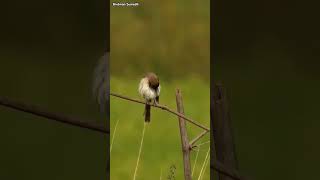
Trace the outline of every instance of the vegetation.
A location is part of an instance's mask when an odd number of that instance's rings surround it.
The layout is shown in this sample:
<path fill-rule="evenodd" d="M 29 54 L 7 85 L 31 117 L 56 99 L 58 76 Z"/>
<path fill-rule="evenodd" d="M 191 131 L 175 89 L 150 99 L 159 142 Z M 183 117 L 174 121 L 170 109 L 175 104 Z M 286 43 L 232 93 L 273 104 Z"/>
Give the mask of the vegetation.
<path fill-rule="evenodd" d="M 152 71 L 160 77 L 161 90 L 160 103 L 176 110 L 175 93 L 176 88 L 180 88 L 182 92 L 186 114 L 196 120 L 209 127 L 210 88 L 209 81 L 209 56 L 209 31 L 209 1 L 174 1 L 164 0 L 159 2 L 137 1 L 141 4 L 137 7 L 111 7 L 111 92 L 122 94 L 134 98 L 139 98 L 137 89 L 139 81 L 145 72 Z M 163 169 L 162 178 L 166 180 L 170 168 L 170 179 L 183 179 L 183 164 L 180 137 L 177 117 L 159 109 L 151 108 L 151 122 L 146 129 L 139 167 L 137 174 L 137 180 L 159 179 Z M 134 173 L 144 122 L 143 114 L 144 106 L 117 99 L 111 97 L 111 119 L 110 126 L 112 135 L 117 121 L 119 121 L 111 154 L 111 179 L 116 180 L 131 179 Z M 194 176 L 198 176 L 208 145 L 199 154 L 196 170 Z M 190 139 L 194 138 L 202 130 L 188 123 L 188 131 Z M 209 170 L 207 170 L 203 179 L 209 179 Z M 194 162 L 196 152 L 192 152 L 191 162 Z M 208 141 L 209 135 L 202 139 Z M 172 164 L 176 165 L 172 175 L 173 168 Z"/>
<path fill-rule="evenodd" d="M 174 1 L 164 0 L 156 2 L 140 1 L 140 6 L 127 8 L 111 7 L 111 71 L 112 75 L 127 77 L 133 75 L 140 75 L 145 71 L 153 71 L 161 73 L 161 77 L 169 80 L 194 74 L 204 79 L 209 80 L 210 50 L 210 23 L 209 0 L 191 1 Z"/>
<path fill-rule="evenodd" d="M 176 164 L 175 179 L 183 179 L 183 165 L 181 145 L 178 122 L 177 117 L 159 109 L 151 108 L 151 123 L 147 126 L 137 177 L 137 179 L 160 179 L 161 169 L 165 170 L 169 168 L 171 164 Z M 116 180 L 129 179 L 133 176 L 137 158 L 143 128 L 144 120 L 143 116 L 144 106 L 111 97 L 111 118 L 110 127 L 112 136 L 114 131 L 115 123 L 119 120 L 111 154 L 111 173 L 110 178 Z M 198 78 L 189 78 L 184 80 L 172 81 L 168 83 L 164 81 L 162 83 L 162 90 L 160 98 L 160 103 L 164 104 L 173 109 L 176 109 L 175 98 L 175 90 L 177 86 L 181 89 L 183 97 L 186 115 L 209 127 L 210 90 L 208 84 Z M 115 92 L 139 99 L 137 90 L 139 79 L 131 80 L 121 78 L 111 77 L 111 92 Z M 195 172 L 195 177 L 199 174 L 201 166 L 204 160 L 209 143 L 201 149 L 199 155 Z M 189 139 L 192 139 L 203 130 L 191 124 L 187 124 Z M 192 166 L 195 159 L 196 152 L 191 152 L 191 160 Z M 209 179 L 209 172 L 208 168 L 203 179 Z M 209 140 L 209 136 L 205 136 L 202 142 Z M 167 177 L 164 170 L 162 177 Z"/>

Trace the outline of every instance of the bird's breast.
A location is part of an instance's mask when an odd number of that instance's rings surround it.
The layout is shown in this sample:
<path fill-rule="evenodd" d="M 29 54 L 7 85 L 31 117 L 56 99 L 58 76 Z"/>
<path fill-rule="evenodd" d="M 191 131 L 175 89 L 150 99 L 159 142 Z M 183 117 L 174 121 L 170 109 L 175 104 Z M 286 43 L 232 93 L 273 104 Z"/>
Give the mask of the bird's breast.
<path fill-rule="evenodd" d="M 157 97 L 157 93 L 156 90 L 153 89 L 149 87 L 149 84 L 147 79 L 145 78 L 143 78 L 140 82 L 139 87 L 139 91 L 140 95 L 144 97 L 144 98 L 148 100 L 155 99 Z"/>

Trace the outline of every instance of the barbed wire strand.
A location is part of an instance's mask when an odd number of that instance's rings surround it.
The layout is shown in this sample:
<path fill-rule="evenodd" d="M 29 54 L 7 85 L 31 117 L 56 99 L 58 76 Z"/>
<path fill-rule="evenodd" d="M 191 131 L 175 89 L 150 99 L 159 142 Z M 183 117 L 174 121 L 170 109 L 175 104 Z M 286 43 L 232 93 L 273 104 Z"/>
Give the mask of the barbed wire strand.
<path fill-rule="evenodd" d="M 19 111 L 31 114 L 51 120 L 62 123 L 87 129 L 88 129 L 102 133 L 107 134 L 109 134 L 109 130 L 107 129 L 105 125 L 95 123 L 95 121 L 86 119 L 82 119 L 78 117 L 76 117 L 65 115 L 60 113 L 47 111 L 47 110 L 41 107 L 31 104 L 18 101 L 10 99 L 10 98 L 0 96 L 0 105 L 9 108 Z"/>
<path fill-rule="evenodd" d="M 46 118 L 46 119 L 55 121 L 63 123 L 70 125 L 88 129 L 99 132 L 105 134 L 109 134 L 109 130 L 103 125 L 94 123 L 94 121 L 86 120 L 75 117 L 69 116 L 55 112 L 51 112 L 44 109 L 38 106 L 31 104 L 12 100 L 12 99 L 0 96 L 0 105 L 16 110 L 42 117 Z M 236 180 L 245 180 L 249 178 L 247 177 L 240 176 L 239 172 L 235 169 L 226 167 L 226 166 L 216 159 L 212 159 L 212 164 L 211 162 L 210 168 L 220 173 L 232 178 Z M 190 121 L 190 119 L 178 113 L 168 109 L 167 107 L 162 106 L 158 106 L 158 108 L 163 109 L 182 118 L 191 123 L 207 131 L 211 130 L 201 125 L 194 121 Z M 112 93 L 109 95 L 124 99 L 127 97 L 123 97 Z M 137 102 L 138 103 L 144 104 L 146 103 L 141 101 L 133 100 L 129 98 L 129 101 Z M 152 106 L 157 107 L 157 106 L 150 104 Z"/>
<path fill-rule="evenodd" d="M 153 104 L 149 104 L 149 105 L 154 107 L 159 108 L 166 111 L 171 113 L 184 119 L 190 123 L 191 123 L 207 131 L 208 132 L 211 130 L 198 122 L 191 119 L 187 117 L 182 114 L 172 110 L 167 107 L 166 106 L 157 104 L 158 105 Z M 110 93 L 111 96 L 127 100 L 129 101 L 138 103 L 143 104 L 144 104 L 145 106 L 146 102 L 138 100 L 121 95 L 113 93 Z"/>
<path fill-rule="evenodd" d="M 191 145 L 189 146 L 192 146 L 204 136 L 209 132 L 205 130 L 206 131 L 204 131 L 195 138 L 192 140 L 191 140 L 189 144 Z"/>

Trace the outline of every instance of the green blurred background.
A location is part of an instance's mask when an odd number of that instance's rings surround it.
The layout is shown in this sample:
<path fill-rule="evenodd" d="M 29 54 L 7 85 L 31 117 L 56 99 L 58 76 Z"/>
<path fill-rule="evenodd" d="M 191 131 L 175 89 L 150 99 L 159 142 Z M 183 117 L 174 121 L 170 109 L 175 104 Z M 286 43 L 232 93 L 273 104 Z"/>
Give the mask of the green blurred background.
<path fill-rule="evenodd" d="M 97 123 L 106 124 L 104 115 L 99 113 L 91 94 L 91 82 L 94 68 L 99 58 L 104 53 L 107 43 L 106 2 L 97 0 L 91 1 L 74 1 L 50 0 L 44 1 L 32 0 L 30 1 L 3 1 L 0 10 L 1 29 L 0 34 L 0 96 L 5 96 L 17 100 L 37 105 L 47 110 L 77 116 Z M 95 132 L 50 121 L 46 119 L 8 109 L 1 106 L 0 111 L 1 128 L 0 133 L 0 179 L 60 180 L 69 179 L 106 179 L 107 157 L 107 136 Z"/>
<path fill-rule="evenodd" d="M 210 10 L 208 0 L 194 1 L 165 1 L 137 1 L 141 5 L 137 7 L 111 7 L 111 33 L 110 38 L 111 59 L 110 63 L 111 77 L 110 86 L 112 92 L 135 98 L 140 98 L 138 92 L 138 84 L 146 72 L 153 71 L 159 76 L 161 87 L 160 103 L 176 110 L 175 93 L 176 88 L 180 88 L 182 92 L 186 115 L 209 127 L 210 95 Z M 147 127 L 137 176 L 139 180 L 159 179 L 162 175 L 162 179 L 166 179 L 171 165 L 176 165 L 176 179 L 183 179 L 183 162 L 180 135 L 177 117 L 161 110 L 152 108 L 151 113 L 151 123 Z M 111 180 L 131 179 L 134 174 L 144 122 L 143 114 L 144 106 L 121 100 L 111 97 L 110 108 L 111 108 L 110 129 L 113 134 L 118 120 L 118 124 L 111 153 Z M 194 179 L 198 178 L 209 144 L 204 144 L 200 150 L 194 173 Z M 201 129 L 192 125 L 188 124 L 188 134 L 190 139 L 201 133 Z M 203 179 L 209 179 L 209 165 L 207 165 Z M 195 152 L 193 152 L 191 158 L 192 168 L 195 163 Z M 204 142 L 209 141 L 209 134 L 201 141 Z"/>
<path fill-rule="evenodd" d="M 319 126 L 320 76 L 320 45 L 319 37 L 320 28 L 318 22 L 318 11 L 319 3 L 312 3 L 312 1 L 255 1 L 251 0 L 237 1 L 223 1 L 215 0 L 213 6 L 212 13 L 213 27 L 212 42 L 213 50 L 212 54 L 214 63 L 212 71 L 214 80 L 223 82 L 228 90 L 231 107 L 231 114 L 234 126 L 237 153 L 241 172 L 258 180 L 316 180 L 320 179 L 318 170 L 320 158 L 319 154 L 320 148 L 318 140 L 320 135 Z"/>

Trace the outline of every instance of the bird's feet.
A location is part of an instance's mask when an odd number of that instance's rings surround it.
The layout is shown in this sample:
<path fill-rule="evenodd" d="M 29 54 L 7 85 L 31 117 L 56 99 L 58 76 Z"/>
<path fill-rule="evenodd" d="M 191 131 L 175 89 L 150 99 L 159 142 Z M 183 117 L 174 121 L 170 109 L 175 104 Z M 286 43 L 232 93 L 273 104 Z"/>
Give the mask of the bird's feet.
<path fill-rule="evenodd" d="M 153 104 L 156 106 L 158 106 L 160 104 L 156 101 L 155 100 Z"/>

